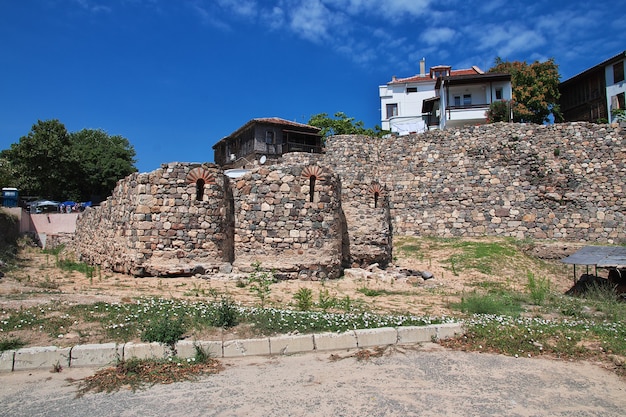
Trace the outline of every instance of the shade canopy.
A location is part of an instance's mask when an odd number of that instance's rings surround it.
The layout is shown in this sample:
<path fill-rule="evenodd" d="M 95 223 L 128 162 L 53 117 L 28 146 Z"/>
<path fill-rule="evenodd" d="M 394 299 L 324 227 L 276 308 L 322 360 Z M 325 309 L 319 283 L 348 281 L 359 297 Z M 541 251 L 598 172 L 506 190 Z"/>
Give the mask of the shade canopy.
<path fill-rule="evenodd" d="M 573 254 L 561 260 L 561 262 L 568 264 L 581 265 L 594 265 L 601 268 L 626 268 L 626 247 L 614 246 L 585 246 Z"/>

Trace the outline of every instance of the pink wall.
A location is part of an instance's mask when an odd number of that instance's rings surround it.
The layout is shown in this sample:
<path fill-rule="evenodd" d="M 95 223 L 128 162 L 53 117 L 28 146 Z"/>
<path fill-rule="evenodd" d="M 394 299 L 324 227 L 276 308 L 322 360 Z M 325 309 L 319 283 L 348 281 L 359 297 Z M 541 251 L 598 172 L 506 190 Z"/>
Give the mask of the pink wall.
<path fill-rule="evenodd" d="M 39 234 L 43 233 L 53 235 L 63 233 L 75 233 L 76 227 L 76 223 L 79 213 L 42 213 L 40 214 L 31 214 L 30 217 L 32 226 L 30 230 Z"/>

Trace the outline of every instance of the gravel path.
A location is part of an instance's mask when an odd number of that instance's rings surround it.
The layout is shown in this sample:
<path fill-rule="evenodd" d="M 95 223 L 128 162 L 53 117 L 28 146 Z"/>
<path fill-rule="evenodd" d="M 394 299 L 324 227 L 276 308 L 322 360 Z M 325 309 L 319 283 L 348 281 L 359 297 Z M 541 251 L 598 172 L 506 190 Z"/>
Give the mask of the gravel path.
<path fill-rule="evenodd" d="M 90 374 L 93 369 L 68 369 L 58 374 L 44 372 L 0 374 L 0 416 L 185 416 L 492 416 L 624 416 L 626 412 L 626 382 L 595 364 L 542 359 L 514 358 L 497 355 L 451 351 L 430 343 L 418 349 L 401 349 L 367 361 L 358 361 L 347 352 L 334 352 L 342 359 L 330 360 L 331 353 L 314 353 L 282 357 L 253 357 L 223 361 L 227 369 L 221 373 L 197 381 L 158 386 L 134 393 L 127 390 L 109 394 L 89 394 L 75 399 L 76 388 L 65 381 L 67 377 L 80 378 Z"/>

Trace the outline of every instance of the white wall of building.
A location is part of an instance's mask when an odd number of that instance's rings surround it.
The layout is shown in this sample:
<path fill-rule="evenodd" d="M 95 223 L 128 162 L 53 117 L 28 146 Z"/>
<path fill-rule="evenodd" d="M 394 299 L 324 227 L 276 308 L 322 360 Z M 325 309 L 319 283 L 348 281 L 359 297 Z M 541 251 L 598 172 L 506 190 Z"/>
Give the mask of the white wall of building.
<path fill-rule="evenodd" d="M 435 97 L 434 87 L 436 80 L 425 77 L 423 82 L 389 84 L 379 86 L 379 94 L 381 101 L 381 126 L 383 130 L 389 130 L 401 134 L 406 134 L 410 132 L 417 132 L 425 130 L 425 123 L 422 114 L 422 105 L 424 99 Z M 397 116 L 388 117 L 387 112 L 387 104 L 397 104 Z M 417 92 L 406 92 L 411 88 L 415 88 Z"/>
<path fill-rule="evenodd" d="M 614 97 L 621 93 L 626 95 L 626 84 L 625 80 L 616 83 L 614 79 L 613 66 L 616 64 L 612 64 L 605 67 L 606 92 L 609 121 L 612 122 L 615 120 L 611 113 L 612 109 L 615 108 L 614 101 Z M 625 60 L 621 60 L 621 65 L 626 65 Z"/>

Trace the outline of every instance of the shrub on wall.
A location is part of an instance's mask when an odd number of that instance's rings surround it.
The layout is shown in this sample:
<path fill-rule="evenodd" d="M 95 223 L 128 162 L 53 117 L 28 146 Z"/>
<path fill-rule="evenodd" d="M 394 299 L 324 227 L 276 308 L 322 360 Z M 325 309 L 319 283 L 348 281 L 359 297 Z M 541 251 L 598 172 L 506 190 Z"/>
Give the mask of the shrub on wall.
<path fill-rule="evenodd" d="M 489 109 L 486 113 L 487 121 L 488 123 L 503 122 L 510 122 L 510 110 L 511 102 L 507 100 L 500 100 L 491 103 Z"/>

